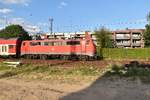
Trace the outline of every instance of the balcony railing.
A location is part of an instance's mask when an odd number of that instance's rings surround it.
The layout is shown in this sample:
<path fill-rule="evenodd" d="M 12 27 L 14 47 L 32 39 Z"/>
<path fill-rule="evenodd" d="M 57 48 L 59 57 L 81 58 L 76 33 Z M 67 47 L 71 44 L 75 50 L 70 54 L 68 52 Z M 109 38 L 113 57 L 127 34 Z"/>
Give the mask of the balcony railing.
<path fill-rule="evenodd" d="M 116 39 L 130 39 L 130 36 L 116 36 Z"/>
<path fill-rule="evenodd" d="M 136 46 L 141 46 L 141 43 L 134 43 L 131 45 Z"/>
<path fill-rule="evenodd" d="M 139 36 L 132 36 L 132 39 L 141 39 L 141 37 Z"/>
<path fill-rule="evenodd" d="M 117 46 L 130 46 L 130 43 L 116 43 Z"/>

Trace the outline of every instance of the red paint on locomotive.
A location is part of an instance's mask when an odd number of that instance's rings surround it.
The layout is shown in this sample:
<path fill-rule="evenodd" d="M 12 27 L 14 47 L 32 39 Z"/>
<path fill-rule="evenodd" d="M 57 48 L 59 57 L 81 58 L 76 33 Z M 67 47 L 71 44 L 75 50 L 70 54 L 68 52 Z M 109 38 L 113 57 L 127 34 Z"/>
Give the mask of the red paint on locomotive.
<path fill-rule="evenodd" d="M 48 55 L 78 55 L 91 56 L 95 56 L 96 50 L 96 48 L 89 34 L 87 32 L 84 39 L 74 40 L 76 39 L 66 40 L 59 39 L 53 40 L 37 40 L 25 41 L 22 43 L 21 50 L 21 55 L 33 55 L 31 54 L 38 55 L 43 55 L 41 54 Z"/>
<path fill-rule="evenodd" d="M 7 55 L 7 56 L 14 55 L 17 57 L 21 55 L 22 56 L 31 55 L 42 56 L 40 55 L 52 56 L 50 55 L 59 56 L 73 56 L 71 55 L 79 56 L 83 56 L 94 57 L 96 53 L 96 48 L 91 37 L 88 33 L 88 31 L 85 35 L 85 38 L 81 39 L 71 39 L 65 40 L 61 39 L 47 40 L 32 40 L 22 41 L 18 39 L 11 39 L 5 40 L 7 39 L 1 39 L 0 42 L 0 56 Z"/>

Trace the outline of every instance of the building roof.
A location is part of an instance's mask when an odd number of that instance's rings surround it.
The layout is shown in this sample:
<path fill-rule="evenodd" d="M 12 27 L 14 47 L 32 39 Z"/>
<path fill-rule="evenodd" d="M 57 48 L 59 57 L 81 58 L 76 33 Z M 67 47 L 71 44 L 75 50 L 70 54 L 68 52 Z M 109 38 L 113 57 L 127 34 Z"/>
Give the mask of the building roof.
<path fill-rule="evenodd" d="M 144 29 L 127 29 L 123 30 L 116 30 L 111 32 L 120 33 L 127 33 L 134 32 L 138 32 L 143 33 L 144 31 Z"/>

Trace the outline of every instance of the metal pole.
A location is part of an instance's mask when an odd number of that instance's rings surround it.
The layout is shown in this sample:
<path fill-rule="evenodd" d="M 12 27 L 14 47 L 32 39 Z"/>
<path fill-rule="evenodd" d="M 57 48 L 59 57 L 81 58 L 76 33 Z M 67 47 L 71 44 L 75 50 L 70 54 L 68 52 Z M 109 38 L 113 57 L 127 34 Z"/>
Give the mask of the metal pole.
<path fill-rule="evenodd" d="M 53 30 L 53 18 L 49 18 L 50 25 L 49 29 L 52 36 Z"/>

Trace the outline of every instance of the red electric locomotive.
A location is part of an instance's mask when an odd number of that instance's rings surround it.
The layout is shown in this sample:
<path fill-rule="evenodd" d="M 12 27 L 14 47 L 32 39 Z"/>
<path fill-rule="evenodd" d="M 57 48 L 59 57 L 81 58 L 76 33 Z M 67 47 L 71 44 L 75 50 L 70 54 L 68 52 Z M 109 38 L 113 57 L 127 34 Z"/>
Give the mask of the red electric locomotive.
<path fill-rule="evenodd" d="M 66 59 L 70 59 L 75 57 L 76 58 L 87 59 L 94 58 L 96 53 L 96 48 L 89 34 L 87 32 L 84 39 L 74 39 L 64 40 L 60 39 L 48 40 L 38 40 L 24 41 L 22 42 L 21 51 L 21 56 L 24 56 L 28 58 L 38 58 L 45 59 L 51 57 L 57 57 Z"/>
<path fill-rule="evenodd" d="M 60 39 L 42 40 L 34 40 L 22 41 L 18 39 L 7 39 L 9 40 L 4 39 L 0 39 L 0 56 L 14 56 L 18 57 L 20 56 L 30 58 L 38 58 L 42 59 L 51 58 L 58 58 L 69 59 L 76 58 L 87 59 L 94 58 L 96 54 L 96 48 L 92 40 L 91 36 L 87 32 L 85 36 L 85 38 L 81 39 L 70 39 L 66 40 Z"/>

